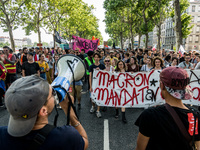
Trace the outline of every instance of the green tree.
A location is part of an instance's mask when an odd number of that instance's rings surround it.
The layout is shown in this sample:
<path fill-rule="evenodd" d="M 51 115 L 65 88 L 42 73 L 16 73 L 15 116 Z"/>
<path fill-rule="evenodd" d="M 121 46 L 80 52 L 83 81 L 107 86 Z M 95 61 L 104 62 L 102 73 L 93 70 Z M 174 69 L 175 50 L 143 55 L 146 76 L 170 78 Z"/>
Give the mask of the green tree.
<path fill-rule="evenodd" d="M 50 45 L 46 42 L 42 42 L 42 44 L 44 47 L 48 47 Z"/>
<path fill-rule="evenodd" d="M 169 14 L 172 8 L 170 6 L 170 1 L 172 0 L 163 0 L 161 1 L 157 1 L 159 2 L 158 6 L 159 5 L 160 10 L 158 14 L 153 17 L 154 24 L 156 25 L 157 29 L 157 34 L 158 40 L 157 44 L 158 46 L 158 50 L 162 49 L 161 48 L 161 26 L 165 20 L 165 19 L 169 17 Z"/>
<path fill-rule="evenodd" d="M 137 15 L 143 19 L 143 21 L 141 23 L 141 27 L 140 29 L 142 34 L 144 34 L 146 38 L 145 42 L 145 46 L 147 49 L 148 45 L 148 33 L 152 31 L 155 26 L 153 19 L 153 17 L 154 17 L 158 14 L 160 10 L 159 5 L 160 7 L 160 1 L 154 0 L 146 0 L 142 1 L 138 0 L 137 2 L 136 9 L 133 10 L 133 12 L 137 14 Z"/>
<path fill-rule="evenodd" d="M 126 21 L 125 11 L 126 7 L 125 6 L 127 5 L 127 1 L 123 0 L 105 0 L 104 3 L 104 7 L 106 10 L 105 20 L 104 20 L 106 24 L 106 31 L 113 40 L 114 38 L 117 42 L 120 37 L 121 49 L 123 49 L 123 41 L 127 38 L 128 38 L 129 33 L 128 32 L 128 25 Z"/>
<path fill-rule="evenodd" d="M 33 31 L 38 34 L 38 42 L 41 43 L 41 32 L 40 28 L 44 26 L 44 19 L 48 18 L 49 16 L 53 14 L 52 8 L 53 7 L 49 7 L 49 4 L 50 0 L 35 0 L 25 6 L 26 9 L 24 13 L 23 21 L 22 26 L 23 24 L 26 34 L 26 35 L 30 35 L 31 31 Z M 48 13 L 48 12 L 52 12 L 52 13 Z"/>
<path fill-rule="evenodd" d="M 1 48 L 5 46 L 9 46 L 11 45 L 7 42 L 3 43 L 2 41 L 0 44 L 0 46 Z"/>
<path fill-rule="evenodd" d="M 55 48 L 55 30 L 60 31 L 61 27 L 62 26 L 63 26 L 62 22 L 64 21 L 69 13 L 69 12 L 73 11 L 74 7 L 80 0 L 75 0 L 71 1 L 67 0 L 48 0 L 48 4 L 50 9 L 47 10 L 47 14 L 49 14 L 47 18 L 45 19 L 44 20 L 44 24 L 47 29 L 52 33 L 53 32 L 54 46 Z"/>
<path fill-rule="evenodd" d="M 63 34 L 64 37 L 71 41 L 72 35 L 74 35 L 87 39 L 92 39 L 92 36 L 96 36 L 95 37 L 100 39 L 100 41 L 103 41 L 102 35 L 101 34 L 98 28 L 99 28 L 98 23 L 98 19 L 92 14 L 92 10 L 95 8 L 93 6 L 89 6 L 81 0 L 77 0 L 77 2 L 73 5 L 72 10 L 73 11 L 69 11 L 65 14 L 64 15 L 63 19 L 60 24 L 61 24 L 60 29 Z"/>
<path fill-rule="evenodd" d="M 15 44 L 13 34 L 13 30 L 17 29 L 20 21 L 21 19 L 21 15 L 23 11 L 24 5 L 29 3 L 31 1 L 29 0 L 4 0 L 0 0 L 0 19 L 1 27 L 3 28 L 4 32 L 9 32 L 10 41 L 11 45 L 11 49 L 12 48 L 14 52 L 15 50 Z"/>
<path fill-rule="evenodd" d="M 108 42 L 108 46 L 113 46 L 113 40 L 112 39 L 108 39 L 107 42 Z"/>
<path fill-rule="evenodd" d="M 190 33 L 191 33 L 191 29 L 193 28 L 193 25 L 190 26 L 191 20 L 192 20 L 192 16 L 188 14 L 187 13 L 186 11 L 190 4 L 188 0 L 174 0 L 173 7 L 174 5 L 174 7 L 171 12 L 170 16 L 174 19 L 175 23 L 176 40 L 176 50 L 178 50 L 182 44 L 183 40 L 183 38 L 187 38 Z"/>

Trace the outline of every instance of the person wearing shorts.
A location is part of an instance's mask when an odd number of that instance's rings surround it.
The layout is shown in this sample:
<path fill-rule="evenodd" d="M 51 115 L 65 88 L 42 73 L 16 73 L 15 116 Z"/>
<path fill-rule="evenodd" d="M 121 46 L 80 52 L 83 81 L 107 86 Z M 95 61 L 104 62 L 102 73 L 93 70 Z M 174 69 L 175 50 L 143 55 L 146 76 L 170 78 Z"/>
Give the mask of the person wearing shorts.
<path fill-rule="evenodd" d="M 70 86 L 72 90 L 73 91 L 69 94 L 72 95 L 75 99 L 75 96 L 78 100 L 78 108 L 80 111 L 81 107 L 81 92 L 83 84 L 81 80 L 77 81 L 75 83 L 75 91 L 73 87 L 73 81 Z"/>

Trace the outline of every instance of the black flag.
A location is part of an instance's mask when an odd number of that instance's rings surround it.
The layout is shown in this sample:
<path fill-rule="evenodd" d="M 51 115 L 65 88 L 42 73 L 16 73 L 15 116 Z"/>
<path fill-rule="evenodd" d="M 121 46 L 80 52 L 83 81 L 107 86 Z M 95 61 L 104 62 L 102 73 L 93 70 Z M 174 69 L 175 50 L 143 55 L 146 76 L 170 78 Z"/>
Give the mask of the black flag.
<path fill-rule="evenodd" d="M 56 30 L 55 33 L 55 41 L 60 44 L 61 44 L 61 38 L 58 32 Z"/>
<path fill-rule="evenodd" d="M 115 49 L 115 41 L 113 44 L 113 49 Z"/>

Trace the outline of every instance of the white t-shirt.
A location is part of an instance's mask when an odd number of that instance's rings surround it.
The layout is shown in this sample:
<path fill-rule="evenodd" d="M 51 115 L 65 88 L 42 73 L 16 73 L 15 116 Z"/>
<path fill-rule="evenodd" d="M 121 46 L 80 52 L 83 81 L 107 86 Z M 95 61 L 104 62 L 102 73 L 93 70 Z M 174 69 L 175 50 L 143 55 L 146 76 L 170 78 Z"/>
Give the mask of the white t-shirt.
<path fill-rule="evenodd" d="M 200 62 L 198 62 L 195 68 L 196 69 L 200 69 Z"/>
<path fill-rule="evenodd" d="M 147 71 L 147 72 L 151 70 L 151 68 L 148 68 L 147 64 L 145 65 L 143 65 L 141 69 L 141 71 Z"/>

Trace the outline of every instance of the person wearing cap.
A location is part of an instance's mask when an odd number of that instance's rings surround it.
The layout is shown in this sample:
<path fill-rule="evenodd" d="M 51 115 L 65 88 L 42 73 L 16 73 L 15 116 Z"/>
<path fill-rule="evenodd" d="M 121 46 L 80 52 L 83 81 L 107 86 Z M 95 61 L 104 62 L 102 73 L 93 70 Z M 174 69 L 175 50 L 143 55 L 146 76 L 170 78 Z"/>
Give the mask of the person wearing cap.
<path fill-rule="evenodd" d="M 88 140 L 87 135 L 84 129 L 79 121 L 76 116 L 73 109 L 70 110 L 70 125 L 66 125 L 59 127 L 54 126 L 49 131 L 46 135 L 41 133 L 47 126 L 51 126 L 53 125 L 48 125 L 48 120 L 49 116 L 52 112 L 56 103 L 56 93 L 53 88 L 49 85 L 47 81 L 43 79 L 36 75 L 30 75 L 32 76 L 23 77 L 15 81 L 10 87 L 7 91 L 5 95 L 5 104 L 10 115 L 9 121 L 7 126 L 0 127 L 0 144 L 2 150 L 24 150 L 33 149 L 36 145 L 35 149 L 52 150 L 60 149 L 77 150 L 87 149 L 88 145 Z M 66 97 L 63 101 L 59 103 L 66 115 L 68 111 L 68 98 Z M 41 138 L 36 142 L 34 141 L 39 134 Z M 73 103 L 73 98 L 71 95 L 72 101 Z M 41 143 L 38 145 L 36 144 Z"/>
<path fill-rule="evenodd" d="M 40 77 L 40 68 L 38 64 L 39 63 L 34 62 L 33 59 L 33 53 L 29 52 L 27 55 L 27 57 L 28 61 L 23 63 L 22 66 L 22 75 L 23 77 L 28 76 L 35 74 L 38 74 Z"/>
<path fill-rule="evenodd" d="M 193 96 L 192 91 L 189 85 L 189 76 L 187 72 L 183 69 L 179 67 L 169 67 L 162 70 L 160 74 L 160 85 L 161 95 L 163 99 L 165 99 L 166 104 L 155 107 L 152 107 L 145 110 L 142 113 L 138 118 L 134 124 L 139 127 L 139 132 L 137 140 L 137 145 L 136 150 L 188 150 L 192 149 L 189 143 L 192 139 L 194 134 L 194 141 L 198 149 L 199 150 L 200 146 L 200 121 L 199 123 L 200 116 L 198 112 L 193 108 L 183 104 L 182 100 L 192 99 Z M 167 108 L 171 108 L 176 113 L 179 118 L 183 125 L 182 131 L 173 117 L 172 112 Z M 186 141 L 186 133 L 189 138 Z M 183 136 L 183 129 L 186 132 Z M 195 125 L 195 130 L 193 129 Z"/>

